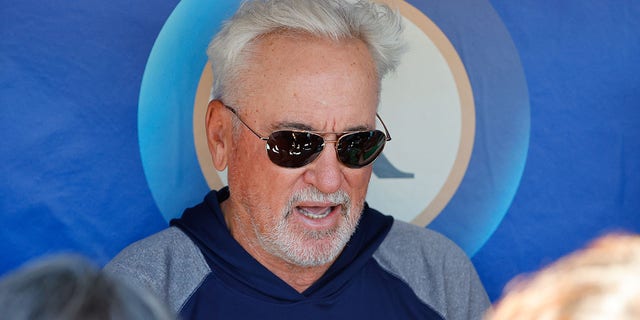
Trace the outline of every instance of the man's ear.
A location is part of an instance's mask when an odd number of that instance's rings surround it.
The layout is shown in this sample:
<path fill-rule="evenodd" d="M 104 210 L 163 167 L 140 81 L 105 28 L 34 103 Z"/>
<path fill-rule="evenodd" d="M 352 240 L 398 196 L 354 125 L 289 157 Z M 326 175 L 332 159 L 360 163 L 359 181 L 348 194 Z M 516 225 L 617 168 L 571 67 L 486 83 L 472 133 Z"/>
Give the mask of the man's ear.
<path fill-rule="evenodd" d="M 205 121 L 208 146 L 213 162 L 214 167 L 219 171 L 223 170 L 227 167 L 227 163 L 232 144 L 232 126 L 230 116 L 221 101 L 217 100 L 212 100 L 208 105 Z"/>

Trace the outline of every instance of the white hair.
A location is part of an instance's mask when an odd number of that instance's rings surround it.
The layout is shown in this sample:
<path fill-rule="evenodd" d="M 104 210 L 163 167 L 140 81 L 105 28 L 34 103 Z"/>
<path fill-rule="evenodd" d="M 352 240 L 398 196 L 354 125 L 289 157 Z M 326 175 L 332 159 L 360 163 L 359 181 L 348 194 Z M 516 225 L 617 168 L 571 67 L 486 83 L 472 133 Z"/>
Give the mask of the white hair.
<path fill-rule="evenodd" d="M 274 32 L 281 32 L 295 34 L 302 34 L 339 41 L 345 39 L 359 39 L 367 45 L 374 60 L 379 82 L 388 73 L 396 68 L 401 54 L 404 50 L 404 42 L 402 38 L 403 25 L 399 14 L 387 6 L 366 1 L 324 0 L 257 0 L 244 2 L 232 18 L 225 22 L 221 30 L 208 45 L 207 53 L 213 69 L 214 80 L 211 95 L 211 99 L 224 99 L 228 95 L 233 95 L 235 77 L 246 64 L 250 47 L 255 39 Z"/>

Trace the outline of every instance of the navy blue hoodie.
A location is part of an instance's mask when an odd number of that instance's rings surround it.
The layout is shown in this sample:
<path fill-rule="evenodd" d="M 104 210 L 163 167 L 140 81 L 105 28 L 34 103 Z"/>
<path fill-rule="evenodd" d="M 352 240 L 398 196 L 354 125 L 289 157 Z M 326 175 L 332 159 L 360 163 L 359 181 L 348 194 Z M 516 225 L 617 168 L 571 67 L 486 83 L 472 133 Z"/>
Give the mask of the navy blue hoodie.
<path fill-rule="evenodd" d="M 489 302 L 475 271 L 464 253 L 450 241 L 432 231 L 395 220 L 365 206 L 358 228 L 340 255 L 323 276 L 304 292 L 299 293 L 263 266 L 243 249 L 228 231 L 219 203 L 229 198 L 228 188 L 218 191 L 211 191 L 202 203 L 185 211 L 181 218 L 172 220 L 170 228 L 134 244 L 123 251 L 106 266 L 107 270 L 147 286 L 168 302 L 183 319 L 300 319 L 480 319 Z"/>

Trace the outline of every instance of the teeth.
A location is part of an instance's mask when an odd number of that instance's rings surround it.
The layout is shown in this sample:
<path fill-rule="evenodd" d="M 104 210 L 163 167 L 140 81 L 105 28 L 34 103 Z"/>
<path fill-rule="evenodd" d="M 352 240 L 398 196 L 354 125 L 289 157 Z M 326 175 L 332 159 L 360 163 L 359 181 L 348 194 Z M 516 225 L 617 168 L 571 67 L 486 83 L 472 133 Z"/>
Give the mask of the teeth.
<path fill-rule="evenodd" d="M 321 212 L 312 212 L 304 208 L 300 208 L 299 206 L 299 211 L 305 216 L 312 219 L 320 219 L 325 217 L 331 212 L 332 208 L 328 208 L 325 210 Z"/>

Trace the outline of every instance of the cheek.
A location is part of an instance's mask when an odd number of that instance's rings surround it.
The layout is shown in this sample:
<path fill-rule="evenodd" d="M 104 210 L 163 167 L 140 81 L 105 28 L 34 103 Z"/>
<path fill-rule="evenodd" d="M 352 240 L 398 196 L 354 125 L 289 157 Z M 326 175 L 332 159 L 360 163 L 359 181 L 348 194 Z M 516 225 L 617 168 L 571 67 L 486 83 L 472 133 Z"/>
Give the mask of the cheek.
<path fill-rule="evenodd" d="M 242 135 L 234 141 L 229 158 L 227 177 L 229 186 L 233 195 L 245 202 L 251 194 L 259 194 L 259 190 L 255 190 L 260 186 L 256 184 L 264 179 L 260 175 L 263 167 L 266 165 L 263 161 L 263 156 L 259 153 L 264 153 L 264 149 L 260 149 L 259 143 L 252 141 L 246 135 Z"/>
<path fill-rule="evenodd" d="M 250 178 L 253 172 L 259 172 L 261 168 L 265 166 L 265 160 L 269 162 L 265 149 L 265 143 L 249 133 L 247 134 L 243 132 L 240 136 L 234 138 L 232 150 L 230 155 L 229 172 L 230 179 L 232 174 Z"/>
<path fill-rule="evenodd" d="M 284 172 L 282 168 L 275 166 L 268 158 L 263 141 L 252 141 L 251 139 L 258 140 L 252 136 L 247 140 L 239 140 L 230 157 L 231 160 L 228 169 L 228 182 L 232 193 L 242 204 L 255 213 L 259 213 L 263 217 L 266 213 L 276 215 L 282 210 L 282 206 L 286 203 L 292 190 L 292 177 Z"/>
<path fill-rule="evenodd" d="M 355 169 L 348 169 L 348 171 L 344 173 L 346 181 L 350 189 L 351 196 L 354 203 L 358 203 L 363 202 L 367 192 L 370 179 L 372 172 L 372 166 L 369 166 L 365 168 Z"/>

